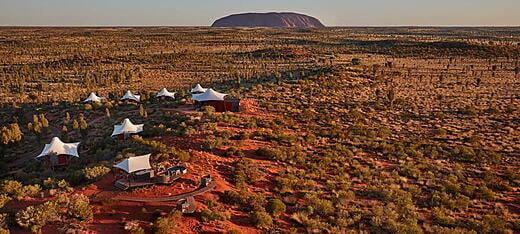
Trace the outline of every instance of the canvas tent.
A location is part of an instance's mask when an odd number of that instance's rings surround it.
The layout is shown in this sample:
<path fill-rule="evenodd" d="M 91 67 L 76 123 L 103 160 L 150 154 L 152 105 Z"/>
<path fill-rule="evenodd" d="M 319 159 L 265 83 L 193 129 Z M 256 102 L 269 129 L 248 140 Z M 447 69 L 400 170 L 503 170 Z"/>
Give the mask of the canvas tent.
<path fill-rule="evenodd" d="M 116 136 L 121 135 L 125 137 L 129 135 L 136 134 L 142 132 L 144 124 L 140 124 L 136 125 L 131 122 L 128 118 L 125 118 L 121 124 L 113 126 L 115 127 L 111 136 L 112 137 Z"/>
<path fill-rule="evenodd" d="M 121 100 L 126 101 L 124 100 L 131 101 L 140 102 L 140 95 L 136 95 L 132 94 L 132 92 L 128 90 L 125 94 L 121 99 Z"/>
<path fill-rule="evenodd" d="M 194 94 L 198 94 L 203 93 L 207 91 L 207 89 L 202 87 L 200 84 L 198 84 L 193 88 L 191 89 L 191 93 Z"/>
<path fill-rule="evenodd" d="M 164 89 L 161 89 L 159 93 L 155 96 L 158 97 L 166 97 L 174 99 L 175 97 L 175 92 L 169 92 L 166 88 L 162 88 Z"/>
<path fill-rule="evenodd" d="M 200 107 L 205 106 L 210 106 L 214 107 L 216 112 L 224 112 L 228 111 L 235 112 L 239 112 L 240 103 L 240 99 L 232 99 L 226 98 L 227 94 L 217 92 L 212 89 L 208 89 L 207 91 L 201 94 L 192 94 L 192 98 L 195 102 L 196 105 Z"/>
<path fill-rule="evenodd" d="M 192 95 L 192 99 L 199 102 L 212 101 L 224 101 L 224 97 L 228 95 L 226 94 L 225 94 L 217 92 L 210 88 L 208 90 L 201 94 L 196 94 Z"/>
<path fill-rule="evenodd" d="M 118 168 L 130 174 L 136 172 L 144 170 L 151 170 L 150 159 L 151 154 L 147 154 L 147 155 L 132 157 L 126 159 L 119 163 L 113 167 Z"/>
<path fill-rule="evenodd" d="M 51 166 L 62 166 L 68 164 L 71 157 L 79 157 L 78 150 L 79 142 L 75 143 L 65 143 L 61 141 L 58 137 L 54 137 L 49 144 L 45 144 L 44 148 L 40 154 L 35 158 L 39 159 L 45 157 L 46 157 Z"/>
<path fill-rule="evenodd" d="M 86 103 L 97 102 L 101 102 L 103 98 L 98 96 L 93 92 L 88 96 L 89 97 L 82 102 Z"/>

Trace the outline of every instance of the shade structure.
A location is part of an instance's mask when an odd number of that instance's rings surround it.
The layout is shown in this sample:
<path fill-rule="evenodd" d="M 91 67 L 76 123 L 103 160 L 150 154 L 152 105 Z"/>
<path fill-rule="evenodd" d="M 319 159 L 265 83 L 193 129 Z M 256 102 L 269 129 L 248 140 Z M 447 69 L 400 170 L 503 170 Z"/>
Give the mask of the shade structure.
<path fill-rule="evenodd" d="M 95 102 L 101 102 L 104 98 L 97 96 L 93 91 L 88 97 L 88 98 L 83 101 L 84 103 Z"/>
<path fill-rule="evenodd" d="M 112 135 L 111 134 L 112 137 L 123 134 L 129 135 L 130 134 L 136 134 L 143 131 L 143 128 L 144 124 L 140 124 L 136 125 L 131 122 L 128 118 L 125 118 L 121 124 L 117 125 L 114 126 L 114 129 Z"/>
<path fill-rule="evenodd" d="M 227 94 L 220 93 L 215 91 L 212 89 L 208 89 L 207 91 L 201 94 L 196 94 L 192 95 L 192 99 L 196 101 L 202 102 L 209 101 L 223 101 L 225 96 L 227 96 Z"/>
<path fill-rule="evenodd" d="M 147 155 L 131 157 L 126 159 L 119 163 L 114 166 L 116 168 L 122 169 L 124 171 L 128 173 L 131 173 L 143 170 L 151 169 L 151 167 L 149 159 L 151 155 L 152 154 L 147 154 Z"/>
<path fill-rule="evenodd" d="M 139 102 L 140 100 L 140 95 L 136 95 L 132 94 L 132 92 L 128 90 L 125 94 L 121 99 L 122 100 L 129 100 Z"/>
<path fill-rule="evenodd" d="M 58 137 L 54 137 L 51 141 L 50 144 L 45 144 L 43 151 L 35 158 L 38 158 L 52 154 L 61 155 L 68 155 L 76 157 L 79 157 L 78 152 L 78 147 L 80 143 L 79 142 L 75 143 L 65 143 L 61 141 Z"/>
<path fill-rule="evenodd" d="M 165 88 L 161 89 L 160 92 L 155 96 L 158 97 L 164 97 L 175 98 L 175 92 L 170 92 Z"/>
<path fill-rule="evenodd" d="M 200 84 L 198 84 L 193 88 L 191 89 L 191 93 L 194 94 L 203 93 L 207 91 L 207 89 L 202 87 Z"/>

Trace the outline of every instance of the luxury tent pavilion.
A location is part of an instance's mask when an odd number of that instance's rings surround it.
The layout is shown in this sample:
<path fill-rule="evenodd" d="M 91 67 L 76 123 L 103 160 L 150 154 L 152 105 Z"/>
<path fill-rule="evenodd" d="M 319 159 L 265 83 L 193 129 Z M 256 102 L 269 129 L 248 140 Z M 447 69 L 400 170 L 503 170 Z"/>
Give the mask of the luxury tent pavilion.
<path fill-rule="evenodd" d="M 35 158 L 40 159 L 45 158 L 48 163 L 53 167 L 61 166 L 65 166 L 69 164 L 71 158 L 79 158 L 78 149 L 80 142 L 74 143 L 65 143 L 61 141 L 58 137 L 54 137 L 49 144 L 45 144 L 44 148 L 40 154 Z"/>
<path fill-rule="evenodd" d="M 161 89 L 159 93 L 157 93 L 156 97 L 159 98 L 170 98 L 175 99 L 175 94 L 177 93 L 173 92 L 169 92 L 166 88 L 162 88 L 164 89 Z"/>
<path fill-rule="evenodd" d="M 111 137 L 117 137 L 121 139 L 125 139 L 129 136 L 136 134 L 137 134 L 143 131 L 144 124 L 134 124 L 127 118 L 126 118 L 121 122 L 123 123 L 114 126 L 114 129 L 112 135 L 111 133 Z"/>
<path fill-rule="evenodd" d="M 238 112 L 239 110 L 240 100 L 236 99 L 235 100 L 231 99 L 226 99 L 227 94 L 220 93 L 210 88 L 203 93 L 199 94 L 193 94 L 192 99 L 197 103 L 195 104 L 201 107 L 206 106 L 210 106 L 214 107 L 217 112 L 227 112 L 225 111 Z"/>
<path fill-rule="evenodd" d="M 125 190 L 131 188 L 140 187 L 157 184 L 170 184 L 183 176 L 188 170 L 182 166 L 178 166 L 157 172 L 150 166 L 150 158 L 151 154 L 147 154 L 147 155 L 132 157 L 126 159 L 115 165 L 113 167 L 124 173 L 122 178 L 120 174 L 116 176 L 115 187 Z"/>
<path fill-rule="evenodd" d="M 101 102 L 104 98 L 97 96 L 93 91 L 83 102 L 84 103 Z"/>
<path fill-rule="evenodd" d="M 200 94 L 205 92 L 209 89 L 203 88 L 200 84 L 196 84 L 194 88 L 192 88 L 190 92 L 192 93 L 190 94 Z"/>
<path fill-rule="evenodd" d="M 123 101 L 127 101 L 140 102 L 140 95 L 135 95 L 130 91 L 128 90 L 125 94 L 120 100 Z"/>

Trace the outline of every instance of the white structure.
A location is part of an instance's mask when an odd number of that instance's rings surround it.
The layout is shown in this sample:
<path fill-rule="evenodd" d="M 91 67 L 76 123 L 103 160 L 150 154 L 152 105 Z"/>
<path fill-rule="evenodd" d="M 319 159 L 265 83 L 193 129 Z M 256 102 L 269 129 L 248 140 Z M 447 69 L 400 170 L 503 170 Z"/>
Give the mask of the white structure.
<path fill-rule="evenodd" d="M 206 92 L 209 89 L 204 88 L 199 84 L 198 84 L 193 88 L 191 89 L 191 93 L 194 94 L 198 94 Z"/>
<path fill-rule="evenodd" d="M 100 102 L 104 99 L 104 98 L 97 96 L 93 91 L 88 97 L 88 98 L 83 101 L 83 103 Z"/>
<path fill-rule="evenodd" d="M 116 168 L 122 169 L 124 171 L 128 173 L 132 173 L 138 171 L 151 169 L 151 167 L 149 159 L 151 155 L 152 154 L 147 154 L 147 155 L 131 157 L 126 159 L 119 163 L 114 166 Z"/>
<path fill-rule="evenodd" d="M 121 100 L 125 101 L 123 100 L 128 100 L 138 102 L 140 102 L 140 95 L 136 95 L 132 94 L 132 92 L 128 90 L 125 94 L 121 99 Z"/>
<path fill-rule="evenodd" d="M 143 128 L 144 124 L 135 125 L 127 118 L 125 118 L 121 124 L 113 126 L 115 127 L 111 136 L 113 137 L 119 135 L 127 136 L 132 134 L 136 134 L 143 131 Z"/>
<path fill-rule="evenodd" d="M 173 92 L 169 92 L 166 88 L 162 88 L 164 89 L 161 89 L 159 93 L 155 96 L 158 97 L 166 97 L 170 98 L 175 99 L 175 94 L 177 93 Z"/>
<path fill-rule="evenodd" d="M 192 95 L 192 99 L 199 102 L 210 101 L 223 101 L 225 96 L 227 96 L 227 94 L 225 94 L 217 92 L 210 88 L 205 92 L 201 94 L 194 94 Z"/>
<path fill-rule="evenodd" d="M 58 137 L 54 137 L 51 141 L 50 144 L 45 144 L 43 151 L 35 158 L 38 158 L 54 154 L 55 155 L 68 155 L 76 157 L 79 157 L 78 152 L 78 147 L 80 143 L 79 142 L 75 143 L 65 143 L 61 141 Z"/>

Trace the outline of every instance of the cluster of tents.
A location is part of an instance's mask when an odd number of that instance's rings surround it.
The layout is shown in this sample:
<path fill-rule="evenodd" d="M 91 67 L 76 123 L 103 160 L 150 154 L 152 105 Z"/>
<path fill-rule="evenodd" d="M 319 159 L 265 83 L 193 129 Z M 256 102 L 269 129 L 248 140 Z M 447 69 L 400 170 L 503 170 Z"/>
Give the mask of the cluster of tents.
<path fill-rule="evenodd" d="M 58 137 L 54 137 L 49 144 L 45 145 L 43 150 L 36 158 L 45 160 L 53 167 L 67 166 L 72 158 L 79 158 L 78 149 L 80 143 L 64 143 Z M 213 106 L 216 111 L 229 111 L 238 110 L 239 100 L 226 100 L 227 94 L 217 92 L 210 88 L 203 88 L 199 83 L 193 88 L 191 89 L 192 99 L 197 107 L 208 106 Z M 149 159 L 151 155 L 144 155 L 127 159 L 113 166 L 120 169 L 129 174 L 145 170 L 151 170 Z M 120 123 L 115 125 L 111 137 L 118 139 L 125 139 L 132 135 L 138 134 L 143 131 L 144 124 L 134 124 L 127 117 Z M 131 91 L 127 91 L 119 100 L 124 101 L 141 102 L 141 95 L 134 95 Z M 169 92 L 165 87 L 156 94 L 156 98 L 168 98 L 175 99 L 175 92 Z M 82 103 L 101 102 L 107 98 L 97 96 L 95 93 L 91 93 Z"/>

